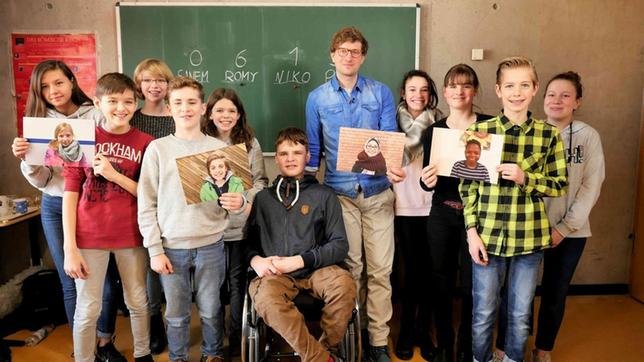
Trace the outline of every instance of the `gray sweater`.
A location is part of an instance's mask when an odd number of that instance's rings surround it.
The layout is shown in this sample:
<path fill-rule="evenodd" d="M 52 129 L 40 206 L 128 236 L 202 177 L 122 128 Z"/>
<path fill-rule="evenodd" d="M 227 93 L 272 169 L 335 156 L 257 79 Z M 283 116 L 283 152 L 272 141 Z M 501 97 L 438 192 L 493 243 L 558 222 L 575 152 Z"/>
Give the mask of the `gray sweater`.
<path fill-rule="evenodd" d="M 62 175 L 63 167 L 51 167 L 39 165 L 29 165 L 23 160 L 20 165 L 21 171 L 26 180 L 32 185 L 48 195 L 62 197 L 64 190 L 64 178 Z M 84 119 L 93 120 L 97 126 L 102 122 L 103 116 L 100 110 L 88 103 L 80 106 L 76 112 L 67 116 L 58 112 L 54 109 L 47 109 L 46 118 L 71 119 Z"/>
<path fill-rule="evenodd" d="M 252 179 L 253 187 L 245 191 L 244 194 L 248 202 L 253 202 L 256 194 L 260 191 L 268 186 L 268 179 L 266 174 L 263 156 L 260 144 L 256 138 L 254 137 L 252 147 L 248 153 L 249 163 Z M 224 241 L 237 241 L 245 238 L 245 229 L 247 220 L 247 216 L 243 213 L 238 214 L 230 214 L 230 223 L 224 234 Z"/>
<path fill-rule="evenodd" d="M 589 223 L 589 215 L 600 194 L 601 187 L 605 177 L 604 157 L 600 137 L 597 131 L 590 126 L 580 121 L 574 121 L 560 132 L 563 142 L 567 159 L 568 181 L 568 192 L 563 196 L 556 198 L 544 198 L 547 213 L 550 223 L 565 237 L 588 237 L 592 235 Z"/>
<path fill-rule="evenodd" d="M 150 256 L 151 257 L 165 253 L 163 248 L 178 249 L 194 249 L 215 243 L 222 239 L 223 233 L 228 224 L 228 213 L 214 201 L 204 202 L 188 205 L 185 198 L 176 163 L 177 158 L 226 147 L 225 143 L 212 137 L 204 135 L 196 140 L 182 140 L 172 135 L 151 141 L 144 155 L 138 187 L 138 219 L 139 227 Z"/>

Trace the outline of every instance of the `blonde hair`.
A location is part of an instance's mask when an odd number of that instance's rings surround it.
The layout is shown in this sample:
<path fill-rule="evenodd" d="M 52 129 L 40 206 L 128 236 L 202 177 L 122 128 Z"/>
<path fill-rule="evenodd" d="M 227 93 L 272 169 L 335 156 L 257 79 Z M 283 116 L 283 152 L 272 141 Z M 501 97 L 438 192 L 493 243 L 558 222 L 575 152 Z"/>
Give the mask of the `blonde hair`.
<path fill-rule="evenodd" d="M 228 171 L 232 170 L 231 169 L 229 162 L 225 155 L 222 154 L 218 152 L 213 152 L 215 153 L 210 154 L 206 161 L 206 169 L 209 176 L 210 176 L 210 166 L 213 161 L 222 159 Z"/>
<path fill-rule="evenodd" d="M 153 74 L 154 76 L 163 78 L 169 83 L 174 77 L 173 73 L 167 65 L 163 61 L 156 59 L 152 58 L 148 58 L 141 61 L 136 67 L 134 71 L 134 80 L 136 84 L 136 91 L 138 99 L 144 99 L 141 88 L 142 76 L 143 72 L 147 71 Z M 167 98 L 167 91 L 166 93 L 166 100 Z"/>
<path fill-rule="evenodd" d="M 59 144 L 57 138 L 60 133 L 65 129 L 69 129 L 72 135 L 73 136 L 74 136 L 74 132 L 72 126 L 68 123 L 64 122 L 60 122 L 56 127 L 54 133 L 54 137 L 51 142 L 50 140 L 49 147 L 56 150 L 59 148 Z"/>
<path fill-rule="evenodd" d="M 526 57 L 520 56 L 516 56 L 514 57 L 509 57 L 504 59 L 499 63 L 496 74 L 496 84 L 501 86 L 501 80 L 504 70 L 508 69 L 523 68 L 529 68 L 532 74 L 531 74 L 533 85 L 538 85 L 538 77 L 537 73 L 536 68 L 532 60 Z"/>

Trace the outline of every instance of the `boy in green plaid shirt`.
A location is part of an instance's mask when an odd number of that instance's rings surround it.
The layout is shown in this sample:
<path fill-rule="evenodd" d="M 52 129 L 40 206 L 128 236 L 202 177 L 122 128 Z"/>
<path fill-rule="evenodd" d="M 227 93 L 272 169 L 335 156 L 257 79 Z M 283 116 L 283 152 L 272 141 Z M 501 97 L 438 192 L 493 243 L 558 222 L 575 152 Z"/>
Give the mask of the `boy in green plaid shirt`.
<path fill-rule="evenodd" d="M 507 276 L 508 306 L 508 321 L 504 361 L 523 361 L 524 350 L 528 335 L 530 310 L 544 249 L 550 246 L 550 227 L 542 198 L 562 196 L 566 191 L 567 177 L 563 145 L 557 129 L 540 120 L 532 118 L 528 108 L 538 89 L 538 79 L 532 60 L 522 57 L 505 58 L 497 68 L 496 92 L 503 104 L 503 114 L 484 122 L 476 122 L 469 130 L 505 135 L 501 165 L 495 170 L 501 174 L 497 185 L 476 181 L 462 180 L 460 187 L 468 238 L 469 250 L 473 260 L 473 354 L 476 362 L 489 362 L 492 358 L 492 338 L 496 310 L 500 300 L 500 289 Z"/>

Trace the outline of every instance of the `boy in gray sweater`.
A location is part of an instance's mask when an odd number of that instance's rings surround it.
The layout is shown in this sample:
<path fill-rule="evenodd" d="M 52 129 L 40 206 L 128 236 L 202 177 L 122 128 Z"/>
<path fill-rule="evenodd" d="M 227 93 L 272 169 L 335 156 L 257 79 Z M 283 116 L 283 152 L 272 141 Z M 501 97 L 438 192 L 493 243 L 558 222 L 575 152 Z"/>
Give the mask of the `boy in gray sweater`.
<path fill-rule="evenodd" d="M 189 348 L 189 328 L 191 315 L 192 293 L 190 269 L 194 267 L 194 286 L 196 293 L 196 303 L 200 314 L 203 339 L 202 348 L 202 361 L 214 361 L 223 360 L 223 317 L 219 294 L 225 275 L 225 256 L 222 238 L 228 223 L 228 212 L 237 213 L 244 209 L 246 201 L 240 193 L 225 193 L 220 196 L 221 207 L 215 201 L 186 205 L 175 159 L 181 157 L 225 147 L 225 143 L 202 133 L 200 129 L 200 120 L 205 112 L 202 86 L 192 78 L 179 77 L 170 82 L 168 91 L 170 110 L 175 123 L 176 133 L 151 142 L 144 157 L 138 189 L 138 214 L 139 226 L 144 239 L 144 246 L 148 248 L 151 269 L 160 274 L 167 304 L 165 313 L 170 361 L 187 361 Z"/>

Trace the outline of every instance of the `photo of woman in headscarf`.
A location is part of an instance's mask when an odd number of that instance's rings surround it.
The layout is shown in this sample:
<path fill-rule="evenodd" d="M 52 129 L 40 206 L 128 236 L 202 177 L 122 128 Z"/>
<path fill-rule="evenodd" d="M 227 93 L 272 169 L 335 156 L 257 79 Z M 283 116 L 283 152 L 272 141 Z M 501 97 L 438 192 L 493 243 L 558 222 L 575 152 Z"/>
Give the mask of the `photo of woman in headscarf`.
<path fill-rule="evenodd" d="M 386 161 L 381 152 L 380 143 L 377 138 L 370 138 L 365 143 L 362 151 L 357 155 L 357 159 L 354 164 L 351 171 L 357 173 L 362 173 L 362 174 L 378 176 L 386 175 L 387 171 Z"/>

